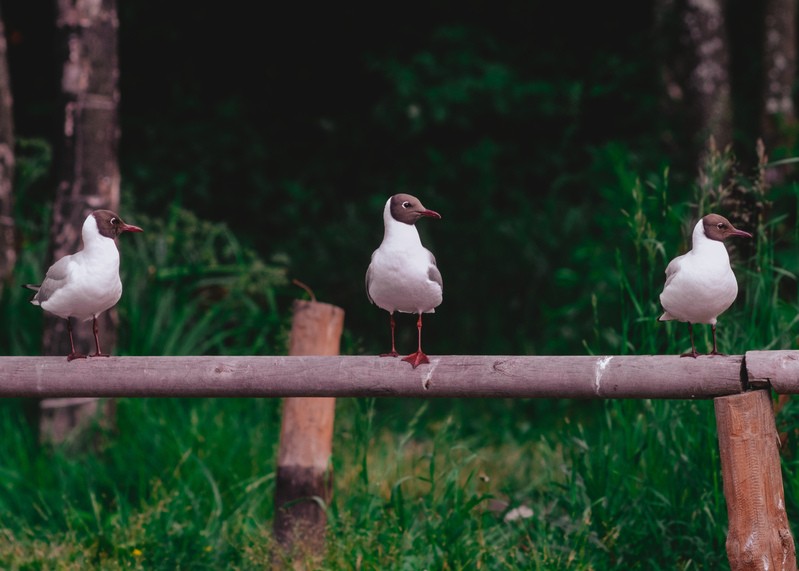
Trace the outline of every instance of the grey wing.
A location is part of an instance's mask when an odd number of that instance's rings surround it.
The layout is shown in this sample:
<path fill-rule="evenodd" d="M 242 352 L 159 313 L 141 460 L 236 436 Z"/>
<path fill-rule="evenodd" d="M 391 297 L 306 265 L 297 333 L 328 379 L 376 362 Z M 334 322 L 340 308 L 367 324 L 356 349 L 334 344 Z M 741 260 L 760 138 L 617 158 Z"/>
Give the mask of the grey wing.
<path fill-rule="evenodd" d="M 430 258 L 430 265 L 428 269 L 428 279 L 437 283 L 441 288 L 443 293 L 443 279 L 441 274 L 437 267 L 435 256 L 430 252 L 428 251 Z"/>
<path fill-rule="evenodd" d="M 367 270 L 365 277 L 365 283 L 366 295 L 370 303 L 374 304 L 374 301 L 371 296 L 369 292 L 370 286 L 372 279 L 372 268 L 371 263 Z"/>
<path fill-rule="evenodd" d="M 683 255 L 675 258 L 669 263 L 665 271 L 666 277 L 666 281 L 664 285 L 664 289 L 669 286 L 669 285 L 674 278 L 678 272 L 681 266 Z"/>
<path fill-rule="evenodd" d="M 55 291 L 64 285 L 67 279 L 67 272 L 70 261 L 71 254 L 60 259 L 49 268 L 43 281 L 34 299 L 40 303 L 45 301 L 50 298 Z"/>

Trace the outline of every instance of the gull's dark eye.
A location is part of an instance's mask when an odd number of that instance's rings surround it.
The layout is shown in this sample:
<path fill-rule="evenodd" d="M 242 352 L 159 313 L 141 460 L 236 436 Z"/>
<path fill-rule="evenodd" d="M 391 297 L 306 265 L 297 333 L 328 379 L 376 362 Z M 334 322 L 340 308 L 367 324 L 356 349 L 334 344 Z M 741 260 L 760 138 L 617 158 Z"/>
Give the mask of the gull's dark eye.
<path fill-rule="evenodd" d="M 406 208 L 410 208 L 411 204 L 409 201 L 406 201 L 402 203 L 402 207 L 408 209 Z"/>
<path fill-rule="evenodd" d="M 716 228 L 723 229 L 725 228 L 725 224 L 723 223 L 718 223 Z"/>
<path fill-rule="evenodd" d="M 119 220 L 118 219 L 114 217 L 115 218 L 111 218 L 110 223 L 114 225 L 118 224 L 119 222 Z"/>

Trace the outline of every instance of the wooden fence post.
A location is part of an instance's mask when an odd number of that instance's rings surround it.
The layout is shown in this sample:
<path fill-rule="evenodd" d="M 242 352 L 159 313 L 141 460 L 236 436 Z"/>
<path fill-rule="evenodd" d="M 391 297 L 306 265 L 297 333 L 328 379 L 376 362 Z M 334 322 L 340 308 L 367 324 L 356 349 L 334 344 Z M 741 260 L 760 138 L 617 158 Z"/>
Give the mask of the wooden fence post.
<path fill-rule="evenodd" d="M 769 390 L 755 390 L 750 392 L 714 398 L 724 490 L 728 511 L 729 526 L 726 545 L 731 571 L 755 570 L 762 571 L 793 571 L 797 569 L 794 543 L 786 513 L 777 432 Z"/>
<path fill-rule="evenodd" d="M 330 464 L 335 407 L 335 397 L 293 397 L 284 399 L 276 482 L 274 532 L 280 545 L 288 553 L 301 545 L 303 554 L 317 555 L 323 553 L 325 541 L 326 514 L 320 502 L 328 503 L 332 489 L 332 477 Z M 314 301 L 297 301 L 293 304 L 294 313 L 289 345 L 289 356 L 313 355 L 338 355 L 345 312 L 339 307 Z"/>
<path fill-rule="evenodd" d="M 98 448 L 100 444 L 100 434 L 91 429 L 98 427 L 104 430 L 112 429 L 116 421 L 116 399 L 101 399 L 89 397 L 78 397 L 76 398 L 52 398 L 39 401 L 38 420 L 38 428 L 39 442 L 43 444 L 59 445 L 68 442 L 74 445 L 77 449 Z"/>

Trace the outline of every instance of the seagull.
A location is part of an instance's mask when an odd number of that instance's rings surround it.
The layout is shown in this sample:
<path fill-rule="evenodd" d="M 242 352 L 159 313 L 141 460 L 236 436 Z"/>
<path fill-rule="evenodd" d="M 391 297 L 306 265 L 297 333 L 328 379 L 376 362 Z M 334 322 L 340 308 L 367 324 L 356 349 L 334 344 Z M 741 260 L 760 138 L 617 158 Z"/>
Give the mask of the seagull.
<path fill-rule="evenodd" d="M 396 194 L 388 199 L 383 212 L 384 226 L 384 237 L 378 249 L 373 252 L 366 276 L 366 292 L 370 302 L 390 313 L 391 351 L 380 356 L 398 357 L 395 345 L 395 329 L 394 312 L 417 313 L 418 347 L 416 352 L 401 359 L 410 363 L 413 368 L 430 361 L 421 348 L 422 313 L 434 313 L 436 307 L 442 302 L 443 282 L 433 254 L 422 245 L 415 223 L 423 217 L 442 218 L 437 212 L 426 209 L 417 198 L 408 194 Z"/>
<path fill-rule="evenodd" d="M 666 267 L 666 283 L 659 299 L 664 310 L 658 321 L 676 320 L 688 323 L 692 350 L 679 356 L 696 358 L 698 354 L 694 345 L 693 323 L 711 324 L 713 336 L 713 349 L 710 355 L 722 355 L 717 351 L 716 334 L 717 317 L 731 306 L 737 295 L 738 287 L 735 276 L 730 266 L 729 255 L 722 241 L 733 236 L 752 238 L 750 233 L 737 229 L 725 218 L 717 214 L 707 214 L 695 225 L 692 237 L 692 250 L 675 258 Z"/>
<path fill-rule="evenodd" d="M 23 286 L 36 292 L 30 302 L 59 317 L 66 319 L 72 352 L 67 357 L 68 361 L 88 356 L 76 351 L 73 340 L 71 318 L 81 321 L 93 320 L 93 332 L 97 351 L 91 357 L 110 356 L 101 352 L 99 342 L 97 316 L 116 304 L 121 297 L 122 287 L 119 275 L 119 253 L 115 240 L 122 232 L 144 232 L 140 227 L 127 224 L 116 214 L 108 210 L 94 210 L 86 219 L 82 227 L 83 248 L 76 253 L 62 257 L 49 268 L 41 285 L 28 284 Z"/>

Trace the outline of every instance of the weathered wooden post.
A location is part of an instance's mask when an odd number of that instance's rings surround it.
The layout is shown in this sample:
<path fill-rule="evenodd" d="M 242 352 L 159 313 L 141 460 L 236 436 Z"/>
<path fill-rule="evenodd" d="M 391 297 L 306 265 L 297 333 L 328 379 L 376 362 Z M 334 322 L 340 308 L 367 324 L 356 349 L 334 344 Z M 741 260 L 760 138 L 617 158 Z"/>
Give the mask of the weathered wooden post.
<path fill-rule="evenodd" d="M 78 397 L 76 398 L 58 398 L 42 399 L 39 403 L 38 417 L 39 423 L 39 438 L 41 443 L 56 444 L 69 443 L 78 450 L 93 448 L 97 449 L 101 443 L 101 434 L 89 429 L 96 427 L 104 431 L 112 429 L 115 423 L 116 415 L 116 401 L 112 399 L 100 399 L 89 397 Z"/>
<path fill-rule="evenodd" d="M 731 571 L 755 570 L 762 571 L 793 571 L 797 569 L 794 543 L 786 513 L 780 459 L 778 447 L 779 442 L 769 390 L 754 390 L 749 392 L 714 398 L 724 490 L 728 511 L 729 526 L 726 545 Z"/>
<path fill-rule="evenodd" d="M 324 548 L 326 514 L 319 500 L 325 503 L 330 499 L 332 488 L 330 465 L 335 406 L 335 398 L 323 397 L 294 397 L 284 399 L 276 481 L 274 530 L 277 540 L 287 553 L 301 544 L 303 553 L 320 554 Z M 289 356 L 313 355 L 338 355 L 344 319 L 344 310 L 331 304 L 296 300 L 294 304 L 294 313 L 289 345 Z"/>

